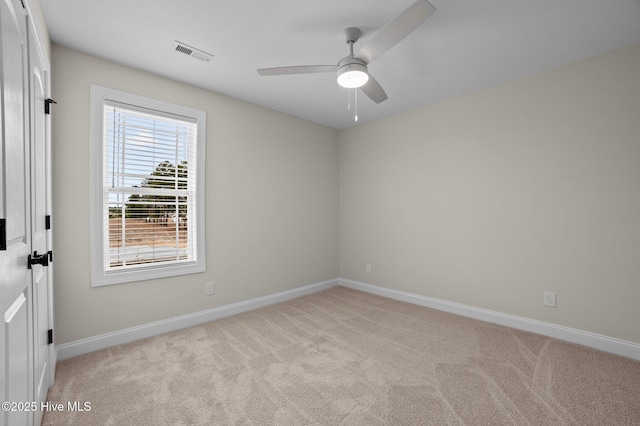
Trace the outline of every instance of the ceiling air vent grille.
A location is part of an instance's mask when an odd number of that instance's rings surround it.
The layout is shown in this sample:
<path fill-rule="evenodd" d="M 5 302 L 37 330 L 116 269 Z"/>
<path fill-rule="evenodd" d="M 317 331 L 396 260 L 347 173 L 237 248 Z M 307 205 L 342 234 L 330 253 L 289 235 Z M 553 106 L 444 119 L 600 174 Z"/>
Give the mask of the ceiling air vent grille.
<path fill-rule="evenodd" d="M 213 55 L 178 41 L 175 41 L 172 48 L 176 51 L 206 62 L 210 61 L 213 57 Z"/>
<path fill-rule="evenodd" d="M 193 49 L 188 48 L 183 45 L 179 44 L 178 44 L 176 48 L 174 49 L 182 53 L 184 53 L 188 55 L 190 55 L 193 53 Z"/>

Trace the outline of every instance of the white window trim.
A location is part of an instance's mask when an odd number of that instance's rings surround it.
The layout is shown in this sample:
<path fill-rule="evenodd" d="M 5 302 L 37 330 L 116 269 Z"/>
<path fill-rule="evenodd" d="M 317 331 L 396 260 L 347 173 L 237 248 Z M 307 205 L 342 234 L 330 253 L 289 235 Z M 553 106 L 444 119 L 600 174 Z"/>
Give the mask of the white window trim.
<path fill-rule="evenodd" d="M 206 112 L 96 85 L 91 85 L 90 134 L 90 159 L 91 163 L 90 180 L 90 230 L 91 252 L 91 285 L 94 287 L 204 272 L 206 271 L 205 236 L 205 193 L 204 189 L 205 173 L 204 160 L 205 156 Z M 106 99 L 192 118 L 197 121 L 197 160 L 201 162 L 196 167 L 196 208 L 198 237 L 196 243 L 197 260 L 188 264 L 152 265 L 136 270 L 126 270 L 105 272 L 104 266 L 103 195 L 103 132 L 104 106 Z"/>

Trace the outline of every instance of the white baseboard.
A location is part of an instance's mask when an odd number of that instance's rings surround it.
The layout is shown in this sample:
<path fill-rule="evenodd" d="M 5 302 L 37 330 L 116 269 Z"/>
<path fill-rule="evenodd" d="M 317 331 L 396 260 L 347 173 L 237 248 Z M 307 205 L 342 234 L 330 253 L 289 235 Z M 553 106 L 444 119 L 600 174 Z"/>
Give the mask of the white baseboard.
<path fill-rule="evenodd" d="M 386 288 L 347 279 L 339 278 L 339 284 L 346 287 L 393 299 L 431 308 L 505 326 L 527 331 L 586 346 L 596 349 L 634 359 L 640 361 L 640 344 L 580 330 L 540 321 L 498 312 L 447 301 Z"/>
<path fill-rule="evenodd" d="M 211 309 L 142 325 L 71 342 L 62 344 L 56 347 L 57 360 L 62 360 L 98 350 L 173 331 L 189 327 L 277 303 L 321 291 L 339 284 L 338 278 L 301 287 Z"/>
<path fill-rule="evenodd" d="M 321 291 L 339 285 L 389 298 L 464 316 L 551 337 L 634 359 L 640 361 L 640 344 L 580 330 L 540 321 L 442 300 L 386 288 L 343 278 L 339 278 L 314 284 L 203 311 L 159 321 L 59 345 L 56 349 L 57 360 L 62 360 L 106 348 L 200 324 Z"/>

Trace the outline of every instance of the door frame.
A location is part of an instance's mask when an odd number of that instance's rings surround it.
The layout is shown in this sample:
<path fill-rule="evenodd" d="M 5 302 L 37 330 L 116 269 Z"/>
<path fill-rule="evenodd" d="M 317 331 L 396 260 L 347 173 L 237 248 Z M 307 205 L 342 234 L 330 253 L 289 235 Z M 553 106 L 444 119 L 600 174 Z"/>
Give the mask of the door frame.
<path fill-rule="evenodd" d="M 47 129 L 49 125 L 47 102 L 49 95 L 49 65 L 38 36 L 31 14 L 27 11 L 28 18 L 27 27 L 28 87 L 29 123 L 28 141 L 30 146 L 31 180 L 30 194 L 31 202 L 31 251 L 36 251 L 49 257 L 51 243 L 50 228 L 50 150 L 47 137 Z M 52 342 L 50 338 L 52 328 L 52 315 L 51 260 L 46 266 L 37 265 L 31 266 L 32 278 L 32 288 L 33 360 L 33 401 L 40 406 L 46 402 L 48 391 L 52 383 Z M 33 412 L 33 422 L 36 426 L 41 423 L 44 412 L 40 409 Z"/>
<path fill-rule="evenodd" d="M 24 5 L 27 17 L 27 25 L 28 49 L 35 48 L 37 54 L 40 58 L 44 75 L 45 95 L 45 99 L 51 98 L 51 64 L 49 56 L 49 52 L 45 51 L 43 46 L 40 28 L 35 21 L 31 6 L 32 0 L 23 0 Z M 46 195 L 45 208 L 47 213 L 53 222 L 54 218 L 52 211 L 52 155 L 51 132 L 51 114 L 45 114 L 44 132 L 45 142 L 45 172 L 46 186 L 45 191 Z M 48 322 L 50 330 L 54 328 L 54 313 L 53 294 L 54 262 L 50 262 L 48 267 L 45 269 L 47 276 L 47 290 L 48 298 L 47 302 Z M 55 348 L 55 332 L 53 333 L 53 341 L 49 346 L 48 355 L 49 367 L 49 383 L 51 387 L 55 379 L 55 370 L 57 362 L 57 352 Z M 47 231 L 47 251 L 53 252 L 53 239 L 54 227 L 53 224 Z M 36 108 L 44 107 L 44 105 L 35 105 Z M 34 37 L 33 43 L 30 41 L 32 34 Z M 32 120 L 31 114 L 29 114 L 29 120 Z M 36 378 L 34 377 L 34 388 Z M 31 174 L 33 179 L 33 170 Z"/>

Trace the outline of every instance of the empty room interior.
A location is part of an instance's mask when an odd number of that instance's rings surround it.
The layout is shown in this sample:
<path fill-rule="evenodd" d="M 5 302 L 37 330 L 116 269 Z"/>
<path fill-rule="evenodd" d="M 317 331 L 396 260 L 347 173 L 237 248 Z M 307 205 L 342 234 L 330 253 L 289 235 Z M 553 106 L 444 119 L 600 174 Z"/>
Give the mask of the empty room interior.
<path fill-rule="evenodd" d="M 2 0 L 2 206 L 4 245 L 0 253 L 3 330 L 3 426 L 83 424 L 468 425 L 639 425 L 640 416 L 640 4 L 637 0 L 504 1 L 380 0 L 333 1 L 182 1 Z M 23 192 L 14 190 L 15 149 L 9 133 L 15 92 L 24 93 Z M 23 213 L 24 238 L 12 227 L 16 216 Z M 24 70 L 23 86 L 16 86 L 14 69 Z M 19 267 L 9 256 L 25 256 Z"/>

